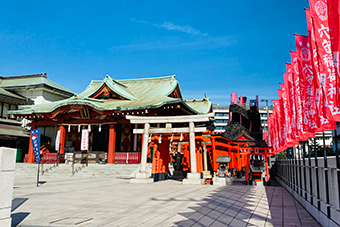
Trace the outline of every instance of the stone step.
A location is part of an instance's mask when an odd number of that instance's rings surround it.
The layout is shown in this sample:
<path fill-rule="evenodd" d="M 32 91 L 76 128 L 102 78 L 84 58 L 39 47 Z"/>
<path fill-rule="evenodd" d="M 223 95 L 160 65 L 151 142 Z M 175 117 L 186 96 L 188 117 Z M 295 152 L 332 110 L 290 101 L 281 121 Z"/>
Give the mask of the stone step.
<path fill-rule="evenodd" d="M 77 171 L 73 177 L 83 178 L 94 177 L 99 177 L 122 178 L 130 178 L 135 176 L 135 174 L 139 169 L 139 164 L 89 164 L 88 167 L 85 167 L 78 172 Z M 37 176 L 37 171 L 38 165 L 36 164 L 21 163 L 17 163 L 15 172 L 16 176 Z M 44 176 L 72 176 L 72 164 L 59 164 L 59 166 L 52 168 L 44 173 Z M 43 167 L 44 171 L 50 167 L 53 167 L 53 164 L 44 164 Z M 83 165 L 80 164 L 75 164 L 74 168 L 76 169 Z"/>

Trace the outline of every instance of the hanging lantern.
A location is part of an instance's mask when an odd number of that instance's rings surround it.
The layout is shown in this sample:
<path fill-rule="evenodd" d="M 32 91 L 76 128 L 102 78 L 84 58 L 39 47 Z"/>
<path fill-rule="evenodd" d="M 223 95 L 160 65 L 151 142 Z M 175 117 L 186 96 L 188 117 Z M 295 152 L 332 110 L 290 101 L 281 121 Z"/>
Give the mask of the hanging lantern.
<path fill-rule="evenodd" d="M 184 140 L 183 139 L 183 134 L 181 134 L 180 137 L 180 141 Z"/>
<path fill-rule="evenodd" d="M 174 137 L 173 133 L 170 140 L 171 143 L 173 140 L 173 135 Z"/>
<path fill-rule="evenodd" d="M 88 125 L 88 131 L 91 132 L 91 125 Z"/>
<path fill-rule="evenodd" d="M 101 125 L 100 123 L 98 131 L 101 132 Z"/>
<path fill-rule="evenodd" d="M 79 134 L 80 130 L 81 125 L 78 125 L 78 132 Z"/>
<path fill-rule="evenodd" d="M 68 132 L 70 132 L 71 125 L 68 125 Z"/>
<path fill-rule="evenodd" d="M 150 143 L 151 142 L 152 134 L 150 134 L 148 139 L 148 143 Z"/>
<path fill-rule="evenodd" d="M 161 134 L 158 140 L 158 143 L 161 144 L 162 140 L 162 136 Z"/>

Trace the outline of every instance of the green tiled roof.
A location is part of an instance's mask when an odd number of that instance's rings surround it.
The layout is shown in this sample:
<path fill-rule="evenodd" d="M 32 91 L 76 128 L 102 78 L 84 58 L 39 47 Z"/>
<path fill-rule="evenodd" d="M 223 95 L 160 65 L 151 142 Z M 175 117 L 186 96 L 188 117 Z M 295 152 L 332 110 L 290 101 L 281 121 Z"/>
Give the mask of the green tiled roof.
<path fill-rule="evenodd" d="M 51 89 L 55 89 L 59 91 L 60 92 L 70 95 L 75 94 L 72 91 L 52 81 L 47 78 L 46 73 L 40 73 L 42 74 L 37 74 L 18 76 L 14 76 L 4 77 L 0 76 L 0 87 L 7 89 L 26 88 L 44 86 L 50 87 Z"/>
<path fill-rule="evenodd" d="M 204 98 L 200 100 L 194 100 L 196 99 L 189 101 L 185 101 L 185 102 L 190 108 L 194 109 L 199 113 L 203 114 L 205 113 L 209 113 L 211 109 L 211 103 L 208 98 Z"/>
<path fill-rule="evenodd" d="M 15 125 L 1 124 L 0 127 L 0 137 L 4 136 L 9 137 L 7 136 L 24 137 L 29 137 L 29 133 L 28 131 L 24 131 L 22 127 L 19 125 Z"/>
<path fill-rule="evenodd" d="M 0 96 L 7 98 L 17 100 L 15 101 L 20 101 L 25 102 L 26 100 L 26 98 L 21 96 L 8 91 L 0 87 Z"/>
<path fill-rule="evenodd" d="M 19 110 L 15 111 L 11 111 L 11 114 L 22 114 L 45 113 L 51 112 L 62 106 L 71 105 L 87 105 L 101 111 L 108 110 L 122 110 L 120 111 L 142 109 L 157 108 L 163 106 L 164 104 L 181 103 L 186 106 L 194 113 L 208 113 L 212 104 L 208 99 L 199 101 L 193 104 L 189 102 L 186 103 L 182 98 L 173 98 L 168 96 L 178 87 L 179 82 L 175 79 L 175 75 L 170 76 L 138 79 L 122 80 L 113 80 L 110 76 L 106 76 L 104 80 L 98 81 L 91 81 L 90 85 L 80 94 L 64 100 L 32 106 L 19 106 Z M 125 98 L 127 100 L 117 99 L 95 99 L 89 98 L 99 90 L 105 83 L 112 91 Z"/>

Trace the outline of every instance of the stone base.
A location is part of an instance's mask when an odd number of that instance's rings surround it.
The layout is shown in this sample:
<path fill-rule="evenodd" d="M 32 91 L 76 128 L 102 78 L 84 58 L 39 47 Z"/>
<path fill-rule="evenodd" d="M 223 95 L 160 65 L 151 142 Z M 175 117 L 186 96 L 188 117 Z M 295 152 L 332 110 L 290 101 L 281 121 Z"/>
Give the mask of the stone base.
<path fill-rule="evenodd" d="M 149 184 L 154 182 L 154 179 L 152 178 L 147 178 L 145 179 L 130 179 L 130 184 Z"/>
<path fill-rule="evenodd" d="M 210 172 L 211 171 L 203 171 L 203 176 L 204 180 L 206 178 L 212 178 L 212 176 Z"/>
<path fill-rule="evenodd" d="M 153 178 L 149 178 L 149 174 L 147 173 L 143 173 L 139 172 L 137 173 L 136 174 L 136 178 L 134 179 L 130 179 L 130 184 L 147 184 L 155 182 Z"/>
<path fill-rule="evenodd" d="M 172 177 L 176 179 L 183 179 L 184 178 L 183 173 L 183 171 L 173 171 L 173 173 Z"/>
<path fill-rule="evenodd" d="M 187 179 L 183 179 L 182 184 L 185 185 L 203 185 L 205 180 L 201 179 L 201 173 L 187 173 Z"/>
<path fill-rule="evenodd" d="M 254 181 L 253 180 L 252 185 L 257 186 L 264 186 L 263 181 Z"/>
<path fill-rule="evenodd" d="M 224 178 L 214 177 L 213 180 L 213 185 L 217 185 L 221 186 L 232 185 L 233 181 L 233 179 L 231 178 Z"/>
<path fill-rule="evenodd" d="M 182 184 L 185 185 L 202 185 L 204 184 L 204 180 L 203 179 L 195 180 L 183 179 Z"/>

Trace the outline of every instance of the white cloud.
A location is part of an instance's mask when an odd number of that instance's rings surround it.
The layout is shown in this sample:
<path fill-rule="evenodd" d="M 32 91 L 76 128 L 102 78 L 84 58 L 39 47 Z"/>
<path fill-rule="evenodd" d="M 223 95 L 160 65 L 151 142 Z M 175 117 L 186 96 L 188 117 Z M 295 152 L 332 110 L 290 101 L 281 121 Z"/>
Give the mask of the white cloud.
<path fill-rule="evenodd" d="M 172 24 L 174 23 L 168 22 L 164 22 L 164 23 L 160 25 L 156 24 L 152 24 L 153 26 L 158 27 L 162 27 L 170 31 L 178 31 L 186 33 L 195 35 L 199 35 L 201 34 L 200 30 L 198 30 L 188 25 L 183 26 Z"/>
<path fill-rule="evenodd" d="M 158 28 L 163 28 L 169 31 L 177 31 L 191 35 L 189 36 L 164 36 L 156 40 L 150 40 L 144 39 L 136 40 L 132 43 L 126 45 L 116 46 L 111 48 L 111 50 L 127 49 L 130 50 L 152 50 L 159 49 L 182 48 L 190 48 L 211 49 L 224 47 L 233 45 L 238 41 L 232 36 L 216 36 L 216 37 L 208 35 L 208 33 L 203 33 L 199 30 L 188 25 L 180 26 L 182 25 L 176 25 L 170 22 L 165 22 L 161 24 L 157 24 L 148 22 L 143 20 L 138 20 L 134 18 L 131 18 L 130 21 L 137 23 L 147 24 Z"/>
<path fill-rule="evenodd" d="M 138 23 L 149 24 L 150 24 L 155 27 L 160 28 L 164 28 L 170 31 L 178 31 L 183 32 L 188 34 L 197 35 L 202 35 L 206 36 L 208 34 L 202 34 L 200 30 L 194 28 L 188 25 L 180 26 L 182 25 L 176 25 L 170 22 L 165 22 L 161 24 L 152 23 L 148 23 L 147 21 L 142 20 L 138 20 L 134 18 L 133 18 L 130 20 Z"/>

